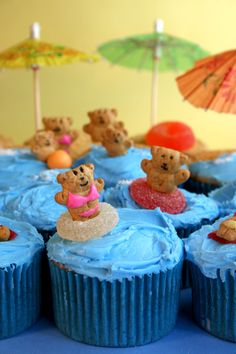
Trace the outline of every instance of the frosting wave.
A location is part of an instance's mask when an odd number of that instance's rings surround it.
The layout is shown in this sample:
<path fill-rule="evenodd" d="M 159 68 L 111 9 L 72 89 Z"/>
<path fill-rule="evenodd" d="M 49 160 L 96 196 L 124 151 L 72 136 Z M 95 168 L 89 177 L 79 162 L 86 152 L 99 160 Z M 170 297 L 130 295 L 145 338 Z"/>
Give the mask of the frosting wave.
<path fill-rule="evenodd" d="M 54 183 L 45 183 L 40 185 L 30 187 L 23 190 L 19 189 L 13 192 L 4 193 L 0 195 L 0 206 L 3 215 L 20 221 L 24 221 L 30 223 L 38 229 L 43 230 L 50 230 L 55 228 L 56 222 L 59 217 L 62 213 L 66 211 L 65 207 L 55 202 L 54 197 L 57 192 L 61 191 L 61 185 Z"/>
<path fill-rule="evenodd" d="M 218 205 L 220 212 L 221 216 L 228 215 L 232 213 L 236 212 L 236 181 L 233 182 L 225 185 L 213 191 L 209 194 L 209 197 L 213 199 Z"/>
<path fill-rule="evenodd" d="M 12 264 L 20 265 L 30 263 L 35 253 L 40 250 L 44 248 L 44 244 L 42 236 L 40 235 L 34 227 L 26 223 L 20 222 L 7 218 L 0 216 L 0 224 L 8 227 L 12 230 L 17 233 L 16 239 L 9 241 L 0 242 L 0 268 L 8 267 Z"/>
<path fill-rule="evenodd" d="M 164 213 L 167 217 L 171 219 L 175 228 L 185 228 L 191 224 L 196 224 L 201 223 L 203 219 L 207 219 L 212 220 L 219 216 L 219 210 L 216 202 L 202 194 L 197 194 L 189 192 L 183 189 L 181 190 L 186 198 L 187 205 L 185 209 L 182 213 L 178 214 L 174 214 Z M 122 208 L 141 209 L 139 205 L 134 201 L 130 195 L 129 190 L 130 181 L 122 181 L 117 184 L 116 187 L 110 188 L 104 191 L 103 196 L 104 201 L 111 204 L 115 207 Z M 151 213 L 156 213 L 157 209 L 153 210 L 147 210 Z"/>
<path fill-rule="evenodd" d="M 225 272 L 229 269 L 233 277 L 236 270 L 236 244 L 222 244 L 212 239 L 208 238 L 208 234 L 218 229 L 221 222 L 229 217 L 228 215 L 226 218 L 222 218 L 218 220 L 218 221 L 211 225 L 204 226 L 199 230 L 191 234 L 188 238 L 184 240 L 187 259 L 197 265 L 205 276 L 213 279 L 217 278 L 218 270 L 222 281 L 225 281 Z"/>
<path fill-rule="evenodd" d="M 145 158 L 151 159 L 151 154 L 149 149 L 145 148 L 146 149 L 136 148 L 133 147 L 129 149 L 127 154 L 122 156 L 114 157 L 108 157 L 105 147 L 94 145 L 91 151 L 83 157 L 76 161 L 73 167 L 77 167 L 79 165 L 83 163 L 92 163 L 95 165 L 95 169 L 94 173 L 96 178 L 100 177 L 104 179 L 106 188 L 108 187 L 115 186 L 118 181 L 123 180 L 130 180 L 141 177 L 145 177 L 145 174 L 140 167 L 141 161 Z"/>
<path fill-rule="evenodd" d="M 36 159 L 34 155 L 27 149 L 0 149 L 0 191 L 6 191 L 14 189 L 18 184 L 27 183 L 30 178 L 36 174 L 37 174 L 48 169 L 45 163 Z"/>
<path fill-rule="evenodd" d="M 192 175 L 202 177 L 213 180 L 221 184 L 231 182 L 235 180 L 236 160 L 236 152 L 231 154 L 225 154 L 216 159 L 212 161 L 203 161 L 194 163 L 189 166 Z"/>
<path fill-rule="evenodd" d="M 183 246 L 182 242 L 178 237 L 172 224 L 159 210 L 155 215 L 143 210 L 118 209 L 120 221 L 114 229 L 103 237 L 85 242 L 78 242 L 68 241 L 61 238 L 56 234 L 48 241 L 47 245 L 48 255 L 49 259 L 64 264 L 68 269 L 84 275 L 110 281 L 125 278 L 131 278 L 134 276 L 141 276 L 145 274 L 157 273 L 171 269 L 182 259 L 183 253 Z"/>

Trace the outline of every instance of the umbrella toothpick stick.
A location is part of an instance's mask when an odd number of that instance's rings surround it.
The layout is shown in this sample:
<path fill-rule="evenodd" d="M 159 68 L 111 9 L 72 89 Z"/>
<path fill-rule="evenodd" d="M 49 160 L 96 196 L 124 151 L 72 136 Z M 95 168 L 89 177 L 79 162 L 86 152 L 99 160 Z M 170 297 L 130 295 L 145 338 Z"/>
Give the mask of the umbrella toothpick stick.
<path fill-rule="evenodd" d="M 40 90 L 39 71 L 39 67 L 35 67 L 34 69 L 33 67 L 33 79 L 34 97 L 34 102 L 35 120 L 35 127 L 36 131 L 40 129 L 41 127 L 41 107 Z"/>
<path fill-rule="evenodd" d="M 161 56 L 161 47 L 160 42 L 159 44 L 157 40 L 157 44 L 153 54 L 153 62 L 152 81 L 152 85 L 151 106 L 151 126 L 155 125 L 157 122 L 157 110 L 158 106 L 157 102 L 158 94 L 158 68 L 159 60 Z M 160 33 L 162 33 L 164 28 L 164 24 L 163 20 L 159 19 L 155 22 L 155 32 L 159 34 Z"/>
<path fill-rule="evenodd" d="M 33 81 L 34 97 L 34 101 L 35 121 L 35 127 L 36 131 L 40 129 L 41 125 L 41 107 L 40 88 L 39 71 L 39 67 L 38 65 L 34 65 L 32 66 L 33 74 Z M 34 39 L 39 40 L 40 38 L 40 27 L 39 23 L 33 23 L 30 29 L 31 31 L 30 35 L 31 39 Z"/>

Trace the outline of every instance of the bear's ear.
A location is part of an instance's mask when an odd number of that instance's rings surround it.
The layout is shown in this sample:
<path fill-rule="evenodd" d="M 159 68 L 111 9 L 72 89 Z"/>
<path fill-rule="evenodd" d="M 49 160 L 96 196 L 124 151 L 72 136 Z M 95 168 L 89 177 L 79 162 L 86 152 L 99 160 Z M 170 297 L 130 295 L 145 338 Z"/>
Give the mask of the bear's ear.
<path fill-rule="evenodd" d="M 111 111 L 114 115 L 116 118 L 118 114 L 118 110 L 113 108 L 112 110 L 111 108 Z"/>
<path fill-rule="evenodd" d="M 189 161 L 189 159 L 187 155 L 181 153 L 180 156 L 180 164 L 182 165 L 183 164 L 187 164 Z"/>
<path fill-rule="evenodd" d="M 71 117 L 67 117 L 67 121 L 69 124 L 70 125 L 74 124 L 73 123 L 73 118 Z"/>
<path fill-rule="evenodd" d="M 63 183 L 66 179 L 66 178 L 64 173 L 61 173 L 57 175 L 57 181 L 59 184 L 63 184 Z"/>
<path fill-rule="evenodd" d="M 153 157 L 157 154 L 159 147 L 157 146 L 152 146 L 151 149 L 151 153 Z"/>
<path fill-rule="evenodd" d="M 90 119 L 92 119 L 92 118 L 94 114 L 94 112 L 88 112 L 87 114 Z"/>
<path fill-rule="evenodd" d="M 89 163 L 87 164 L 84 165 L 93 171 L 94 171 L 94 165 L 91 163 Z"/>
<path fill-rule="evenodd" d="M 123 128 L 122 131 L 127 138 L 128 136 L 128 131 L 127 130 Z"/>
<path fill-rule="evenodd" d="M 43 117 L 42 121 L 44 125 L 46 125 L 48 121 L 49 118 L 47 117 Z"/>

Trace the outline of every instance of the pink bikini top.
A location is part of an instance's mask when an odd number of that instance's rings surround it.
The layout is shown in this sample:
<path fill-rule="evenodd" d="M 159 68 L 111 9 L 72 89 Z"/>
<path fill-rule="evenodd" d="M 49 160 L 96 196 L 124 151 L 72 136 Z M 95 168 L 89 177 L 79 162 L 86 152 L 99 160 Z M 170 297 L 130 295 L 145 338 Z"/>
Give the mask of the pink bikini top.
<path fill-rule="evenodd" d="M 89 194 L 86 196 L 82 196 L 78 194 L 74 194 L 70 192 L 69 193 L 67 204 L 67 207 L 70 208 L 77 208 L 82 206 L 86 204 L 90 201 L 93 201 L 99 198 L 100 195 L 99 194 L 94 183 L 93 185 L 92 183 L 91 188 Z"/>
<path fill-rule="evenodd" d="M 68 134 L 65 134 L 58 139 L 58 143 L 64 145 L 71 145 L 72 141 L 72 137 Z"/>

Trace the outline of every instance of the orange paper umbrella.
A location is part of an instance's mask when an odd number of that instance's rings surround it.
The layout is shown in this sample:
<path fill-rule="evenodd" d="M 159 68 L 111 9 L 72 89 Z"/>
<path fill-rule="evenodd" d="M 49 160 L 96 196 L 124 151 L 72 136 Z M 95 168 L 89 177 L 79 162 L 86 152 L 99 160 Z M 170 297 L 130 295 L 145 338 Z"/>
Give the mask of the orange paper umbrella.
<path fill-rule="evenodd" d="M 193 68 L 177 78 L 177 83 L 180 91 L 186 100 L 195 106 L 220 112 L 236 114 L 236 50 L 231 50 L 197 61 Z"/>
<path fill-rule="evenodd" d="M 52 44 L 40 41 L 40 26 L 38 23 L 34 23 L 31 27 L 31 33 L 30 38 L 17 45 L 10 48 L 0 54 L 0 68 L 30 68 L 33 70 L 34 80 L 34 89 L 35 121 L 36 129 L 40 129 L 41 118 L 40 95 L 39 72 L 40 67 L 45 66 L 57 66 L 78 61 L 92 62 L 98 60 L 97 56 L 86 54 L 74 49 L 68 48 L 62 45 Z"/>

